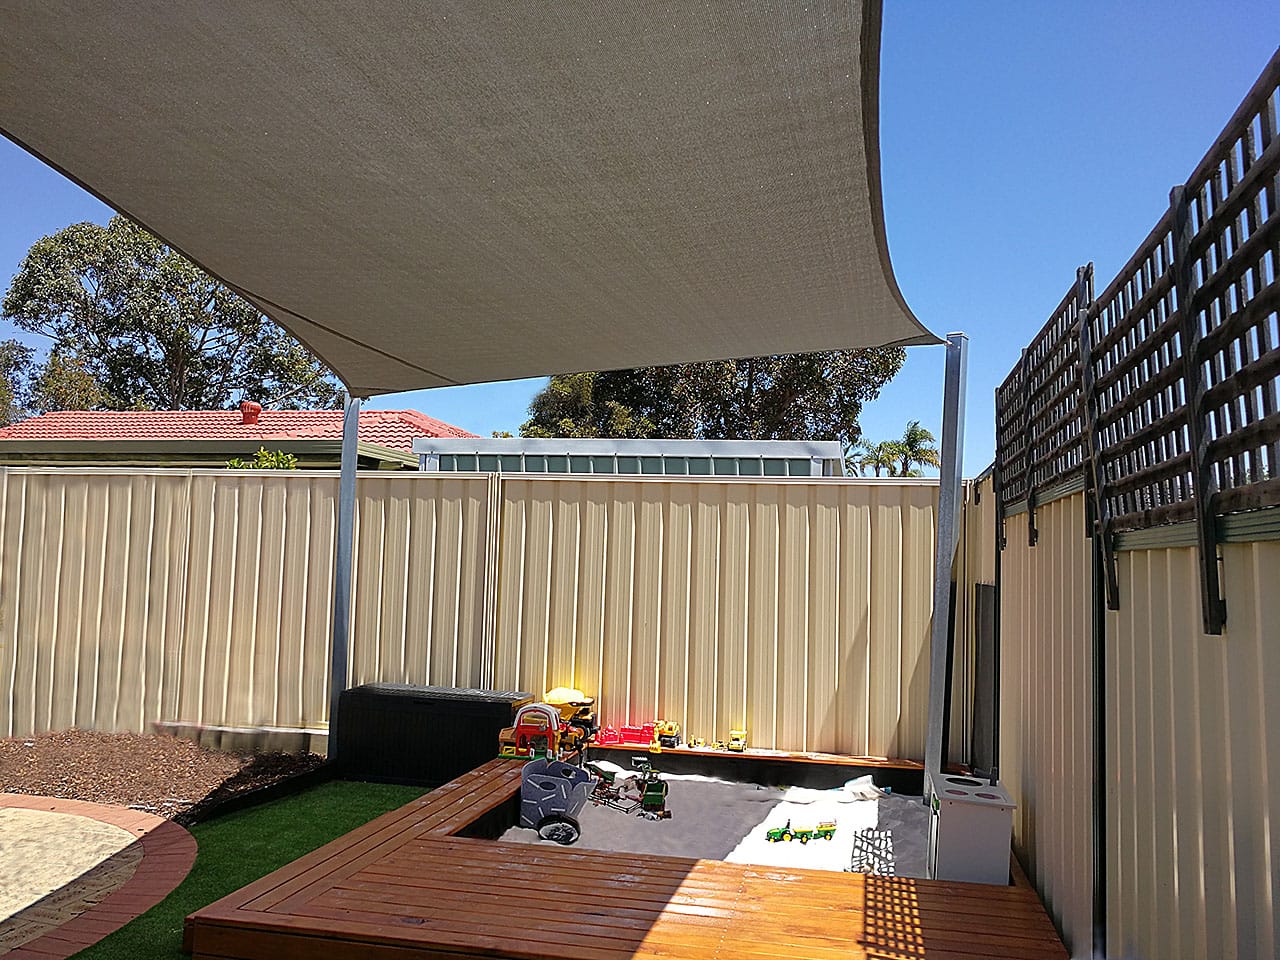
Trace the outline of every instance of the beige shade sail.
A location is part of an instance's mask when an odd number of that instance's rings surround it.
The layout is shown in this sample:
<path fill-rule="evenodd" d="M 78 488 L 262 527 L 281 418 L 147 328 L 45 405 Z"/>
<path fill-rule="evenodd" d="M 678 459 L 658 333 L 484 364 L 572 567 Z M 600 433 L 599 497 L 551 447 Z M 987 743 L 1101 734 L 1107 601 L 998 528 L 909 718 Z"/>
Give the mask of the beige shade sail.
<path fill-rule="evenodd" d="M 564 372 L 875 345 L 939 343 L 915 318 L 898 291 L 887 255 L 878 166 L 879 2 L 489 2 L 231 3 L 206 0 L 143 0 L 125 5 L 20 0 L 0 6 L 0 131 L 143 225 L 246 296 L 330 363 L 355 395 Z"/>

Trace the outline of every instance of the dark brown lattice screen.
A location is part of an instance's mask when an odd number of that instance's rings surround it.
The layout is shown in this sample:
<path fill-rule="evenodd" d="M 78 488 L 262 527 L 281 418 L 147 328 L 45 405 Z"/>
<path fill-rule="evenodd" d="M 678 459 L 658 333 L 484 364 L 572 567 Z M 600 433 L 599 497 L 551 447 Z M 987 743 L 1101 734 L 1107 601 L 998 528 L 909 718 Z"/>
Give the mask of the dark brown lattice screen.
<path fill-rule="evenodd" d="M 1201 553 L 1207 631 L 1220 632 L 1225 614 L 1217 582 L 1216 518 L 1228 513 L 1280 506 L 1280 145 L 1280 56 L 1278 52 L 1186 184 L 1173 190 L 1169 209 L 1116 278 L 1093 300 L 1091 268 L 1086 268 L 997 392 L 997 480 L 1002 514 L 1024 502 L 1032 512 L 1032 543 L 1037 492 L 1083 474 L 1092 489 L 1095 522 L 1109 549 L 1114 533 L 1183 521 L 1196 522 Z"/>

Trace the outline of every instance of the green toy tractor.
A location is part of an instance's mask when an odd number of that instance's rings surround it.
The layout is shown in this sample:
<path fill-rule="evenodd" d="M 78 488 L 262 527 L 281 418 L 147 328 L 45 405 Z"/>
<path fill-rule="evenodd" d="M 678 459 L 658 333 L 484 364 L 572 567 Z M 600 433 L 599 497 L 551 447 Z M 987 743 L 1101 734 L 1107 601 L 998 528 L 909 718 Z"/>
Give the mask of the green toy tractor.
<path fill-rule="evenodd" d="M 813 828 L 793 828 L 789 818 L 783 827 L 773 828 L 767 831 L 766 836 L 767 841 L 772 842 L 798 840 L 805 845 L 811 839 L 833 839 L 836 831 L 836 823 L 832 821 L 823 821 Z"/>

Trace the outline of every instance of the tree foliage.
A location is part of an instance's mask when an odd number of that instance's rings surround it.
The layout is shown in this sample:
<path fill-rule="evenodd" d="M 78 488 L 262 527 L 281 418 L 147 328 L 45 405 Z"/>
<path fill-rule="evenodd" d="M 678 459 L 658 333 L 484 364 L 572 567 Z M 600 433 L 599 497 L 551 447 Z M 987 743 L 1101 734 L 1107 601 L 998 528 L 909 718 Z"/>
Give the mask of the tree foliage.
<path fill-rule="evenodd" d="M 900 475 L 905 476 L 919 475 L 923 467 L 936 468 L 940 467 L 940 453 L 935 445 L 936 439 L 932 432 L 922 426 L 917 419 L 909 422 L 901 439 L 895 442 L 898 446 Z"/>
<path fill-rule="evenodd" d="M 901 450 L 899 445 L 894 441 L 884 441 L 872 443 L 864 439 L 847 450 L 845 461 L 847 471 L 859 475 L 865 475 L 868 471 L 877 477 L 898 475 Z"/>
<path fill-rule="evenodd" d="M 898 347 L 706 362 L 554 377 L 533 399 L 520 435 L 531 437 L 686 438 L 715 439 L 833 439 L 852 444 L 859 436 L 858 417 L 862 409 L 900 369 L 906 354 Z"/>
<path fill-rule="evenodd" d="M 909 422 L 901 438 L 875 443 L 862 439 L 848 447 L 846 451 L 846 468 L 851 472 L 861 475 L 870 470 L 875 476 L 906 477 L 921 476 L 923 467 L 937 468 L 940 464 L 940 458 L 933 434 L 921 425 L 917 419 Z"/>
<path fill-rule="evenodd" d="M 0 426 L 6 426 L 15 422 L 25 416 L 25 403 L 27 391 L 27 380 L 33 349 L 14 339 L 0 342 Z"/>
<path fill-rule="evenodd" d="M 252 459 L 238 458 L 233 458 L 227 461 L 227 468 L 232 469 L 265 469 L 292 470 L 297 468 L 298 460 L 296 456 L 279 450 L 269 451 L 264 446 L 257 451 Z"/>
<path fill-rule="evenodd" d="M 0 316 L 24 330 L 52 340 L 48 360 L 31 374 L 31 407 L 36 410 L 77 408 L 226 409 L 241 391 L 266 406 L 290 408 L 335 406 L 338 387 L 329 370 L 289 335 L 241 297 L 127 219 L 116 216 L 105 227 L 91 223 L 74 224 L 33 244 L 0 305 Z"/>
<path fill-rule="evenodd" d="M 33 411 L 110 409 L 114 407 L 112 399 L 102 388 L 83 359 L 60 349 L 53 349 L 43 364 L 36 366 L 30 378 L 27 396 L 28 405 Z"/>

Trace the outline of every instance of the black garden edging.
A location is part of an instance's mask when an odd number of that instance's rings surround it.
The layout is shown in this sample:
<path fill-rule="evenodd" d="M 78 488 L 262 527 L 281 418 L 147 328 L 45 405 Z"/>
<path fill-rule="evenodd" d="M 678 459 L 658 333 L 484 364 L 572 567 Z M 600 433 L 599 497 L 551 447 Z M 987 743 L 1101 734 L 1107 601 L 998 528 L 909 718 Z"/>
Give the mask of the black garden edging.
<path fill-rule="evenodd" d="M 228 814 L 248 809 L 304 791 L 337 778 L 334 766 L 327 761 L 313 768 L 290 775 L 260 787 L 238 792 L 227 792 L 225 784 L 173 819 L 175 823 L 187 827 L 206 822 Z"/>

